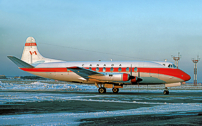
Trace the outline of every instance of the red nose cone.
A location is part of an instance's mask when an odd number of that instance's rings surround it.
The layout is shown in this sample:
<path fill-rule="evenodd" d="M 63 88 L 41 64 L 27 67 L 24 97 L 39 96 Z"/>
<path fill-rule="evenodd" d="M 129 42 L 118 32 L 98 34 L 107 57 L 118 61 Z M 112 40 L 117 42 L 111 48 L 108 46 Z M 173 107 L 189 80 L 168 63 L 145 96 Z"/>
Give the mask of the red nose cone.
<path fill-rule="evenodd" d="M 189 75 L 185 73 L 183 77 L 183 80 L 186 81 L 190 80 L 191 78 Z"/>

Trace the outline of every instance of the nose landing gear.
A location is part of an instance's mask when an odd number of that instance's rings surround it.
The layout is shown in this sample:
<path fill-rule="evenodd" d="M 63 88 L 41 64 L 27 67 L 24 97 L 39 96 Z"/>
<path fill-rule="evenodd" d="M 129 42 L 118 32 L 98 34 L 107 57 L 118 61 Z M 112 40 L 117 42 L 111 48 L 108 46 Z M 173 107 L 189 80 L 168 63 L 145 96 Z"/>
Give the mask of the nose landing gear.
<path fill-rule="evenodd" d="M 165 95 L 169 95 L 169 91 L 167 87 L 165 87 L 165 89 L 163 93 Z"/>

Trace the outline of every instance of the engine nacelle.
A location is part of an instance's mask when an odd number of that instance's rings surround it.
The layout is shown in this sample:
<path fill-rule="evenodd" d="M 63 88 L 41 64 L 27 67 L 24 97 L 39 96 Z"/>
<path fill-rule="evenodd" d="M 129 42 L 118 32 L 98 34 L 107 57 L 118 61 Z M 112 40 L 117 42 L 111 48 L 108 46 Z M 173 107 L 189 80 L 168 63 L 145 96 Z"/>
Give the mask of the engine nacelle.
<path fill-rule="evenodd" d="M 131 81 L 131 84 L 136 84 L 141 81 L 142 81 L 142 79 L 138 77 L 134 76 L 133 75 L 133 79 L 132 77 L 130 81 Z"/>
<path fill-rule="evenodd" d="M 138 83 L 137 82 L 137 77 L 135 75 L 133 79 L 131 79 L 131 83 L 134 84 Z"/>
<path fill-rule="evenodd" d="M 125 73 L 117 74 L 113 74 L 115 73 L 111 74 L 108 74 L 104 76 L 96 76 L 92 78 L 98 79 L 102 81 L 129 81 L 130 79 L 130 75 Z"/>

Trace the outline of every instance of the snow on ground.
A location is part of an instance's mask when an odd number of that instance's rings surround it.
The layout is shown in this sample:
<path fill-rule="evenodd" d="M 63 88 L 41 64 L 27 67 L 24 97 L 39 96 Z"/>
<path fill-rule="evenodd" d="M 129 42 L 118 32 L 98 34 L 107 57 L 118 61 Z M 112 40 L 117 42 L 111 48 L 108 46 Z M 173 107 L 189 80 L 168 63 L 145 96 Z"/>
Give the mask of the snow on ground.
<path fill-rule="evenodd" d="M 80 113 L 58 113 L 38 114 L 34 114 L 14 115 L 8 115 L 0 116 L 0 120 L 1 120 L 0 124 L 7 125 L 25 125 L 23 124 L 30 125 L 62 125 L 75 124 L 79 124 L 78 120 L 86 118 L 93 118 L 110 117 L 132 115 L 138 115 L 157 114 L 168 114 L 174 112 L 178 112 L 179 114 L 184 113 L 186 113 L 186 111 L 193 112 L 197 111 L 201 111 L 202 105 L 202 104 L 197 103 L 179 104 L 174 103 L 172 104 L 160 105 L 152 107 L 144 107 L 136 109 L 124 110 L 110 111 L 100 112 Z"/>
<path fill-rule="evenodd" d="M 87 84 L 83 84 L 69 83 L 65 82 L 48 80 L 46 81 L 33 81 L 15 80 L 7 80 L 9 81 L 4 80 L 3 83 L 1 80 L 0 83 L 0 90 L 6 91 L 10 90 L 19 91 L 62 91 L 62 90 L 66 91 L 81 90 L 85 91 L 86 90 L 97 90 L 97 88 L 95 85 L 91 84 L 92 85 Z M 165 89 L 164 85 L 163 84 L 161 85 L 138 85 L 124 85 L 124 88 L 120 89 L 120 90 L 124 92 L 124 90 L 131 91 L 137 90 L 138 91 L 149 91 L 153 90 L 161 92 Z M 183 84 L 183 85 L 176 87 L 169 87 L 169 90 L 173 90 L 171 91 L 178 90 L 182 90 L 182 92 L 185 90 L 202 90 L 202 85 L 200 84 L 199 83 L 196 87 L 192 84 Z M 106 89 L 110 91 L 112 90 L 110 89 Z"/>
<path fill-rule="evenodd" d="M 72 84 L 61 82 L 57 82 L 49 81 L 45 82 L 43 81 L 19 82 L 15 81 L 9 82 L 3 81 L 5 82 L 0 81 L 0 105 L 6 105 L 6 103 L 13 103 L 22 102 L 20 103 L 29 102 L 56 101 L 78 101 L 97 102 L 99 106 L 99 102 L 114 103 L 135 104 L 150 104 L 154 106 L 148 107 L 141 107 L 136 109 L 120 110 L 110 111 L 74 113 L 63 112 L 59 113 L 28 114 L 14 115 L 0 115 L 0 125 L 76 125 L 80 124 L 79 120 L 86 118 L 96 118 L 117 116 L 136 115 L 159 114 L 165 114 L 169 115 L 174 114 L 186 114 L 186 112 L 197 112 L 202 111 L 202 103 L 199 102 L 202 98 L 201 96 L 180 96 L 176 95 L 172 97 L 159 96 L 155 95 L 147 95 L 147 93 L 153 92 L 162 94 L 163 89 L 161 88 L 164 86 L 149 86 L 147 89 L 147 86 L 140 86 L 139 89 L 136 85 L 135 91 L 130 87 L 126 85 L 126 89 L 120 90 L 122 92 L 134 92 L 144 93 L 144 95 L 127 95 L 121 94 L 113 95 L 107 94 L 103 95 L 95 94 L 89 94 L 81 93 L 83 94 L 71 93 L 65 94 L 56 92 L 66 92 L 72 91 L 81 92 L 97 92 L 97 88 L 93 85 L 81 84 Z M 192 85 L 184 86 L 180 86 L 185 90 L 181 90 L 180 87 L 176 88 L 171 88 L 172 92 L 186 93 L 190 94 L 194 92 L 202 93 L 202 90 L 194 90 Z M 178 101 L 178 99 L 183 101 L 183 99 L 191 99 L 195 101 L 194 103 L 171 103 L 174 101 Z M 54 94 L 47 91 L 56 91 Z M 14 92 L 16 91 L 23 91 L 21 92 Z M 12 92 L 5 92 L 10 91 Z M 28 92 L 33 91 L 35 92 Z M 191 90 L 188 89 L 191 88 Z"/>
<path fill-rule="evenodd" d="M 33 82 L 29 83 L 23 83 L 19 84 L 19 82 L 15 81 L 17 82 L 13 81 L 12 83 L 2 83 L 0 80 L 0 90 L 5 90 L 9 91 L 7 90 L 22 91 L 53 91 L 58 90 L 56 91 L 63 90 L 92 90 L 96 89 L 97 90 L 96 86 L 92 85 L 82 84 L 72 84 L 64 83 L 66 84 L 61 84 L 58 82 L 55 83 L 57 84 L 51 84 L 54 82 L 50 81 L 47 81 L 47 83 L 42 82 L 38 81 Z M 52 83 L 49 83 L 50 82 Z"/>

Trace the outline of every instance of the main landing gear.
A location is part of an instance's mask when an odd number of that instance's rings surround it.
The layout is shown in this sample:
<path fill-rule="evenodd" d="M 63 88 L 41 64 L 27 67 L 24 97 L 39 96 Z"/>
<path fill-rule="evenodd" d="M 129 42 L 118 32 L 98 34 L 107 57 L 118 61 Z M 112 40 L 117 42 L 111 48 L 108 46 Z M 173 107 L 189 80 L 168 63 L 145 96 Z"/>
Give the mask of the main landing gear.
<path fill-rule="evenodd" d="M 106 93 L 106 88 L 104 87 L 100 87 L 98 90 L 98 92 L 102 94 L 102 93 Z"/>
<path fill-rule="evenodd" d="M 164 95 L 168 95 L 169 93 L 169 91 L 167 87 L 165 87 L 165 89 L 163 93 Z"/>
<path fill-rule="evenodd" d="M 114 88 L 112 89 L 113 93 L 118 93 L 119 92 L 119 88 Z"/>
<path fill-rule="evenodd" d="M 99 84 L 95 83 L 95 85 L 98 89 L 98 92 L 101 94 L 106 93 L 106 88 L 112 88 L 113 93 L 118 93 L 119 92 L 119 88 L 122 88 L 124 86 L 116 86 L 118 85 L 115 86 L 111 84 Z"/>
<path fill-rule="evenodd" d="M 104 87 L 100 87 L 98 90 L 99 93 L 101 94 L 106 93 L 106 88 Z M 114 88 L 112 89 L 113 93 L 118 93 L 119 92 L 119 88 Z"/>

